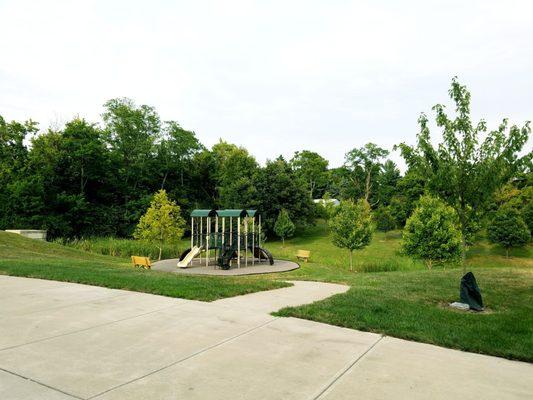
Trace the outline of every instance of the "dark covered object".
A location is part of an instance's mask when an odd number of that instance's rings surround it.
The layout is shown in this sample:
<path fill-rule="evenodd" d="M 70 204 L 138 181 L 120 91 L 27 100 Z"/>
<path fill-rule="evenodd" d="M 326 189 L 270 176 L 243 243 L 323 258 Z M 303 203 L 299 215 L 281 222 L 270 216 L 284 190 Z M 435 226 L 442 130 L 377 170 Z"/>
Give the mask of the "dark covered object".
<path fill-rule="evenodd" d="M 469 272 L 463 276 L 461 280 L 460 295 L 461 302 L 469 305 L 471 310 L 479 311 L 483 311 L 483 303 L 481 293 L 476 281 L 474 274 L 471 272 Z"/>

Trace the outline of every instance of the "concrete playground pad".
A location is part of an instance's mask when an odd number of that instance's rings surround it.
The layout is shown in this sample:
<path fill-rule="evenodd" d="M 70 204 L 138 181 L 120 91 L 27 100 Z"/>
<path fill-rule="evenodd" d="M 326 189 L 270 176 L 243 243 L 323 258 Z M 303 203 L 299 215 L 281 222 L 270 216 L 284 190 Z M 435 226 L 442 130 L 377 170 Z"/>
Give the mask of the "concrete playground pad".
<path fill-rule="evenodd" d="M 450 399 L 515 399 L 528 398 L 533 392 L 533 365 L 451 350 L 293 318 L 276 318 L 268 313 L 285 306 L 308 303 L 347 291 L 347 286 L 312 282 L 294 282 L 294 286 L 206 303 L 68 283 L 0 276 L 0 399 L 281 399 Z"/>
<path fill-rule="evenodd" d="M 190 266 L 186 268 L 178 268 L 177 265 L 179 259 L 168 259 L 152 263 L 152 270 L 171 272 L 181 274 L 204 275 L 229 276 L 235 276 L 285 272 L 299 268 L 299 264 L 292 261 L 275 259 L 273 265 L 270 265 L 267 261 L 258 262 L 253 265 L 251 263 L 247 266 L 242 265 L 239 269 L 235 264 L 229 270 L 224 270 L 213 265 L 206 266 L 197 260 Z"/>

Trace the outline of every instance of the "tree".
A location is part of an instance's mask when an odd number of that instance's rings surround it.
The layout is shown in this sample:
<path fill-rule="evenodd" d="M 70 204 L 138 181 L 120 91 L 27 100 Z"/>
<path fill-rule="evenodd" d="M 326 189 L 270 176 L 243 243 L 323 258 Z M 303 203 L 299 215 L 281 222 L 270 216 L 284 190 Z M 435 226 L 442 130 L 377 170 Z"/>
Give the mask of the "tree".
<path fill-rule="evenodd" d="M 397 226 L 403 227 L 415 208 L 420 197 L 424 194 L 425 188 L 425 179 L 412 170 L 408 170 L 404 176 L 399 179 L 396 188 L 396 192 L 390 201 L 390 210 L 396 222 Z"/>
<path fill-rule="evenodd" d="M 400 179 L 400 172 L 395 163 L 391 160 L 387 160 L 384 164 L 377 178 L 377 193 L 375 201 L 376 202 L 383 206 L 388 206 L 390 203 L 392 198 L 397 191 L 397 186 Z"/>
<path fill-rule="evenodd" d="M 458 225 L 458 219 L 455 210 L 438 198 L 427 195 L 420 198 L 418 206 L 407 221 L 403 232 L 402 249 L 407 254 L 425 260 L 427 266 L 430 270 L 435 262 L 442 262 L 456 260 L 461 257 L 462 249 L 462 235 Z"/>
<path fill-rule="evenodd" d="M 293 222 L 292 222 L 288 213 L 285 209 L 281 209 L 274 225 L 274 231 L 282 240 L 282 246 L 284 247 L 285 238 L 292 237 L 295 231 L 295 226 Z"/>
<path fill-rule="evenodd" d="M 184 219 L 180 215 L 180 208 L 175 202 L 168 199 L 166 191 L 162 189 L 155 194 L 146 213 L 141 217 L 134 233 L 134 238 L 157 243 L 159 250 L 159 261 L 161 257 L 163 245 L 167 242 L 171 242 L 179 240 L 183 236 L 185 223 Z"/>
<path fill-rule="evenodd" d="M 158 158 L 157 171 L 162 175 L 161 188 L 165 188 L 165 185 L 170 174 L 176 173 L 179 178 L 179 185 L 184 186 L 184 176 L 187 162 L 191 160 L 194 155 L 202 149 L 202 146 L 196 137 L 194 132 L 183 129 L 177 121 L 167 121 L 163 124 L 162 133 L 162 137 L 161 141 L 157 147 L 158 151 Z"/>
<path fill-rule="evenodd" d="M 350 270 L 353 271 L 353 250 L 362 249 L 370 243 L 372 236 L 372 219 L 370 206 L 366 200 L 361 199 L 356 202 L 350 200 L 346 200 L 341 202 L 335 215 L 331 221 L 330 226 L 333 236 L 332 240 L 334 245 L 340 248 L 345 248 L 349 250 L 350 258 Z"/>
<path fill-rule="evenodd" d="M 311 199 L 322 196 L 326 187 L 328 178 L 328 161 L 318 154 L 318 153 L 306 150 L 301 151 L 297 151 L 290 162 L 291 166 L 297 175 L 301 177 L 308 187 L 309 193 Z"/>
<path fill-rule="evenodd" d="M 368 202 L 372 193 L 374 182 L 382 167 L 381 160 L 389 154 L 388 151 L 372 143 L 367 143 L 366 145 L 358 149 L 354 149 L 347 153 L 345 157 L 345 165 L 353 172 L 353 182 L 355 186 L 364 187 L 364 199 Z M 358 170 L 362 171 L 364 176 L 364 184 L 358 180 Z"/>
<path fill-rule="evenodd" d="M 394 229 L 396 226 L 394 217 L 392 215 L 388 206 L 383 206 L 377 208 L 374 212 L 374 219 L 376 223 L 376 228 L 380 231 L 387 232 Z"/>
<path fill-rule="evenodd" d="M 524 221 L 528 227 L 529 230 L 531 235 L 533 235 L 533 202 L 529 202 L 522 210 L 522 217 Z"/>
<path fill-rule="evenodd" d="M 213 146 L 212 151 L 214 163 L 214 175 L 219 198 L 219 206 L 223 208 L 243 208 L 249 205 L 254 197 L 255 189 L 252 180 L 258 168 L 258 165 L 254 157 L 244 148 L 225 142 L 221 141 Z"/>
<path fill-rule="evenodd" d="M 329 224 L 330 219 L 334 216 L 335 213 L 338 206 L 335 202 L 331 197 L 328 192 L 326 192 L 323 197 L 322 202 L 318 205 L 321 209 L 321 213 L 326 223 L 326 229 Z"/>
<path fill-rule="evenodd" d="M 514 247 L 521 247 L 528 243 L 530 239 L 530 233 L 526 224 L 517 210 L 510 206 L 502 206 L 497 212 L 488 227 L 488 236 L 490 241 L 500 245 L 506 249 L 506 257 L 509 257 L 509 250 Z"/>
<path fill-rule="evenodd" d="M 255 190 L 254 196 L 250 206 L 258 208 L 262 213 L 262 222 L 267 230 L 272 230 L 280 209 L 286 209 L 293 221 L 297 225 L 306 225 L 314 222 L 315 212 L 315 207 L 301 178 L 296 175 L 284 158 L 281 156 L 274 160 L 267 160 L 265 167 L 257 170 L 253 178 L 253 186 Z"/>
<path fill-rule="evenodd" d="M 532 151 L 520 157 L 520 153 L 527 141 L 531 132 L 530 123 L 526 122 L 522 128 L 515 125 L 509 127 L 505 118 L 497 129 L 487 133 L 487 127 L 484 119 L 474 125 L 470 115 L 470 92 L 454 78 L 449 91 L 450 97 L 455 104 L 456 115 L 453 119 L 446 114 L 444 105 L 438 104 L 432 108 L 436 113 L 436 124 L 442 131 L 443 142 L 434 147 L 431 138 L 428 118 L 423 112 L 419 118 L 420 131 L 416 146 L 409 146 L 403 143 L 398 146 L 409 168 L 415 171 L 426 180 L 426 187 L 431 193 L 440 197 L 448 204 L 455 209 L 458 215 L 464 246 L 475 222 L 484 211 L 495 190 L 523 169 L 532 160 Z"/>

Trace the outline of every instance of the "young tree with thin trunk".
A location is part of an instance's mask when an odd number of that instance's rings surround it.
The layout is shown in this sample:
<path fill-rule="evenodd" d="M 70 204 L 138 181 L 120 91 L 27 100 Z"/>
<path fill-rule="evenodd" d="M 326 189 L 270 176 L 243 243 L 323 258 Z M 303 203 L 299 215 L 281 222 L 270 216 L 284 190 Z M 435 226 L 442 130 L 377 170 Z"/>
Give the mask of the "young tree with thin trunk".
<path fill-rule="evenodd" d="M 295 231 L 295 226 L 293 222 L 292 222 L 288 213 L 284 208 L 279 213 L 274 226 L 274 231 L 282 240 L 282 245 L 284 248 L 285 238 L 292 237 Z"/>
<path fill-rule="evenodd" d="M 353 251 L 366 247 L 370 242 L 372 238 L 372 219 L 370 206 L 366 200 L 361 199 L 356 202 L 349 200 L 341 202 L 335 215 L 332 219 L 330 225 L 331 231 L 333 236 L 332 240 L 334 245 L 340 248 L 345 248 L 349 250 L 350 260 L 350 271 L 353 271 Z"/>
<path fill-rule="evenodd" d="M 157 243 L 159 251 L 158 261 L 161 259 L 162 249 L 165 243 L 178 241 L 183 236 L 185 223 L 184 219 L 180 216 L 180 208 L 175 202 L 168 199 L 167 194 L 165 190 L 161 190 L 155 194 L 150 206 L 146 212 L 141 218 L 134 233 L 134 238 Z"/>

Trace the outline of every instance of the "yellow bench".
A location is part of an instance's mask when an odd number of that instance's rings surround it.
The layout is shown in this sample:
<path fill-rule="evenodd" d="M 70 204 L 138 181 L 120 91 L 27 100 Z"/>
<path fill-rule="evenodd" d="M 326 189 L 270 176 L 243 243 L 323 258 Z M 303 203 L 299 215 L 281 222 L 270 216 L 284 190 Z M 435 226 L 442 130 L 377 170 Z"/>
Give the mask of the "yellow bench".
<path fill-rule="evenodd" d="M 310 251 L 306 250 L 298 250 L 296 256 L 298 260 L 303 260 L 307 263 L 310 257 Z"/>
<path fill-rule="evenodd" d="M 140 266 L 146 269 L 151 269 L 151 262 L 149 258 L 150 257 L 135 256 L 131 256 L 132 263 L 134 267 L 139 266 Z"/>

